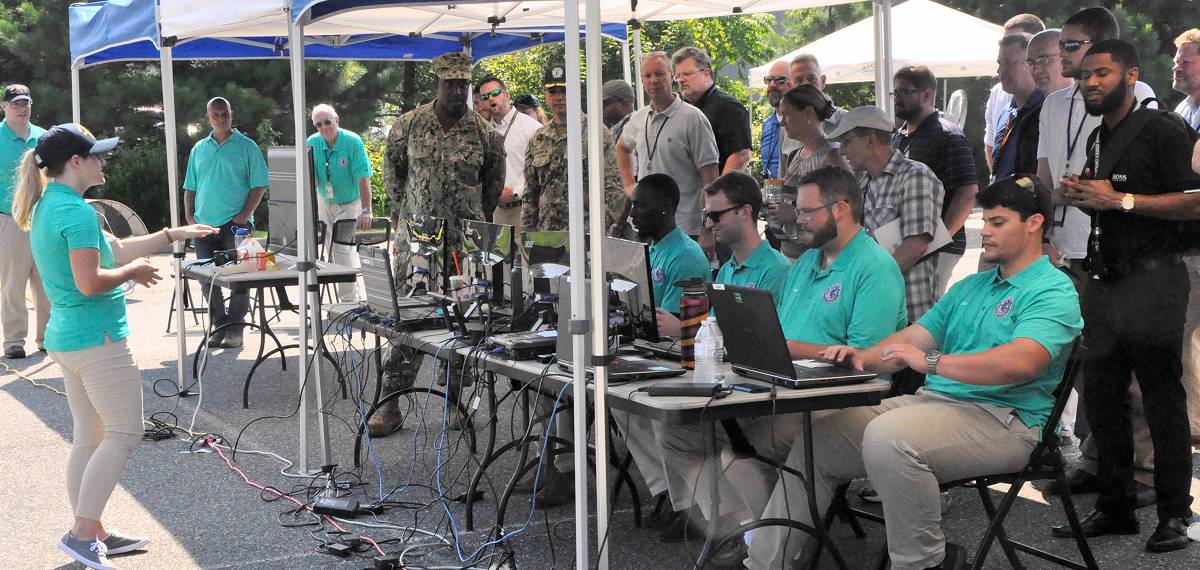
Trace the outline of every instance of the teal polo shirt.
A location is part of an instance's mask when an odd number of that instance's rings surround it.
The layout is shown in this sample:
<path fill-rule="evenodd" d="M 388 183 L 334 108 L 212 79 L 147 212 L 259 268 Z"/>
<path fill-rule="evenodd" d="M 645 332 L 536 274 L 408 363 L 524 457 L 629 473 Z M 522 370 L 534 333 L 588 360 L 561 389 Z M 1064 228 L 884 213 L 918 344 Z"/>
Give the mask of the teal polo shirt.
<path fill-rule="evenodd" d="M 676 286 L 675 282 L 699 278 L 703 281 L 708 281 L 712 273 L 707 257 L 698 243 L 677 227 L 662 239 L 650 245 L 649 249 L 653 295 L 658 307 L 675 314 L 679 314 L 682 288 Z"/>
<path fill-rule="evenodd" d="M 1051 355 L 1051 364 L 1033 379 L 1023 383 L 998 386 L 981 386 L 963 383 L 937 375 L 926 376 L 926 390 L 959 400 L 1012 408 L 1027 427 L 1040 429 L 1045 425 L 1054 403 L 1053 391 L 1059 383 L 1073 342 L 1083 327 L 1078 295 L 1067 275 L 1053 267 L 1045 255 L 1018 274 L 1006 279 L 1000 277 L 998 268 L 970 275 L 952 287 L 940 301 L 916 322 L 931 333 L 943 353 L 948 355 L 978 353 L 1025 337 L 1038 343 Z"/>
<path fill-rule="evenodd" d="M 363 178 L 370 178 L 373 173 L 364 143 L 358 135 L 340 127 L 332 148 L 318 132 L 307 139 L 307 143 L 313 150 L 315 181 L 318 194 L 327 202 L 340 205 L 361 199 L 357 181 Z"/>
<path fill-rule="evenodd" d="M 829 267 L 821 268 L 822 253 L 819 248 L 812 248 L 803 253 L 792 266 L 777 307 L 785 338 L 794 341 L 830 345 L 843 344 L 858 348 L 867 348 L 875 345 L 891 334 L 907 326 L 904 279 L 893 258 L 864 231 L 860 230 L 847 244 Z"/>
<path fill-rule="evenodd" d="M 791 264 L 787 257 L 773 248 L 764 240 L 760 244 L 743 263 L 738 264 L 734 255 L 720 267 L 714 282 L 730 285 L 769 290 L 776 301 L 781 298 Z"/>
<path fill-rule="evenodd" d="M 268 187 L 268 172 L 266 162 L 260 149 L 254 141 L 234 129 L 226 141 L 219 143 L 210 135 L 195 144 L 189 156 L 184 184 L 184 190 L 195 192 L 195 219 L 199 223 L 217 227 L 231 221 L 244 207 L 251 188 Z"/>
<path fill-rule="evenodd" d="M 110 244 L 102 232 L 98 213 L 76 192 L 63 184 L 50 182 L 33 210 L 30 235 L 31 250 L 47 296 L 51 302 L 51 314 L 45 333 L 45 348 L 53 353 L 80 350 L 104 344 L 106 333 L 113 342 L 128 337 L 129 331 L 123 287 L 119 286 L 101 294 L 89 297 L 82 294 L 76 287 L 70 261 L 70 251 L 85 248 L 99 250 L 101 269 L 114 269 L 114 259 Z"/>
<path fill-rule="evenodd" d="M 17 179 L 17 172 L 21 158 L 27 150 L 35 148 L 38 138 L 46 131 L 40 127 L 30 124 L 28 137 L 22 138 L 12 131 L 5 120 L 0 122 L 0 213 L 11 214 L 13 207 L 12 203 Z"/>

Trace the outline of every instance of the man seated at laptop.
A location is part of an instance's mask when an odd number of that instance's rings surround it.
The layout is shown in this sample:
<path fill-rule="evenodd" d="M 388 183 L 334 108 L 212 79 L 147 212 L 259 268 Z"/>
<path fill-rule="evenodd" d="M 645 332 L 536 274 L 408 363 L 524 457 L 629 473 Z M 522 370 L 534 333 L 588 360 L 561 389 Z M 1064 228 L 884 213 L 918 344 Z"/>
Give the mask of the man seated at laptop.
<path fill-rule="evenodd" d="M 780 296 L 790 264 L 789 260 L 761 238 L 758 227 L 759 213 L 762 208 L 761 190 L 754 178 L 740 171 L 733 171 L 718 178 L 704 189 L 704 224 L 711 229 L 717 245 L 732 250 L 732 256 L 721 267 L 714 281 L 720 283 L 769 290 L 776 299 Z M 657 315 L 659 334 L 663 336 L 678 337 L 680 333 L 680 319 L 663 308 L 658 308 Z"/>
<path fill-rule="evenodd" d="M 886 399 L 878 406 L 843 409 L 820 418 L 813 427 L 816 496 L 821 508 L 827 507 L 835 486 L 853 478 L 869 476 L 885 506 L 886 534 L 893 569 L 961 568 L 967 552 L 960 546 L 946 543 L 942 532 L 939 482 L 1020 470 L 1025 465 L 1054 404 L 1053 390 L 1059 384 L 1071 345 L 1082 327 L 1078 298 L 1069 278 L 1042 255 L 1042 240 L 1050 221 L 1051 196 L 1032 176 L 1017 175 L 996 182 L 978 195 L 977 201 L 983 208 L 983 260 L 998 267 L 966 277 L 914 324 L 870 347 L 838 346 L 823 351 L 828 361 L 889 374 L 907 367 L 927 374 L 925 387 L 915 394 Z M 756 532 L 745 564 L 752 569 L 780 568 L 812 544 L 809 537 L 781 527 L 765 527 Z M 789 517 L 811 525 L 806 496 L 799 480 L 786 474 L 777 486 L 762 517 Z M 802 445 L 794 446 L 786 464 L 803 469 Z"/>
<path fill-rule="evenodd" d="M 815 358 L 832 345 L 871 346 L 907 325 L 903 277 L 893 258 L 868 235 L 859 223 L 863 205 L 863 195 L 853 175 L 838 167 L 822 167 L 803 177 L 798 185 L 797 206 L 801 240 L 810 248 L 792 265 L 777 301 L 777 311 L 790 354 L 794 358 Z M 693 496 L 705 516 L 712 517 L 708 475 L 702 473 L 707 457 L 707 425 L 663 425 L 661 437 L 673 505 L 680 510 L 692 507 Z M 735 461 L 720 482 L 721 511 L 717 531 L 726 533 L 741 521 L 758 515 L 763 509 L 777 478 L 776 471 L 758 460 Z M 758 452 L 777 461 L 785 458 L 803 423 L 797 414 L 774 417 L 768 416 L 738 420 L 742 430 Z M 740 563 L 745 546 L 736 540 L 734 546 L 715 555 L 724 562 Z M 704 528 L 694 515 L 687 536 L 704 537 Z M 729 447 L 724 430 L 717 429 L 719 450 Z M 792 486 L 794 495 L 801 487 Z"/>

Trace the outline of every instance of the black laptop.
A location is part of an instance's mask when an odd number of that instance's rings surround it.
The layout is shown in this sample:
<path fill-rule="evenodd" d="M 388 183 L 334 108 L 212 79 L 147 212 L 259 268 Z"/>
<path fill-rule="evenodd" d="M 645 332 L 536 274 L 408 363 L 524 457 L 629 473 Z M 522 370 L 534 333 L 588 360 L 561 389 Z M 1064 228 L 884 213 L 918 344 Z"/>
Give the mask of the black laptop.
<path fill-rule="evenodd" d="M 610 382 L 626 382 L 638 380 L 680 376 L 686 372 L 678 363 L 654 359 L 636 355 L 620 354 L 613 356 L 607 367 Z M 557 339 L 557 360 L 559 368 L 569 372 L 574 370 L 573 336 L 560 329 Z M 560 326 L 569 321 L 570 317 L 571 295 L 569 277 L 564 276 L 559 279 L 558 313 Z M 584 367 L 589 377 L 594 374 L 594 367 L 589 363 Z M 592 337 L 590 330 L 585 336 L 587 346 L 591 347 Z M 590 301 L 590 290 L 586 298 Z"/>
<path fill-rule="evenodd" d="M 444 326 L 446 319 L 436 302 L 430 297 L 427 303 L 423 298 L 419 300 L 407 298 L 401 303 L 396 290 L 390 256 L 385 248 L 363 245 L 358 247 L 365 293 L 368 306 L 373 314 L 391 319 L 394 327 L 409 329 L 430 329 Z"/>
<path fill-rule="evenodd" d="M 771 292 L 766 290 L 734 286 L 709 282 L 707 289 L 709 300 L 714 309 L 723 336 L 727 359 L 737 374 L 791 388 L 813 388 L 861 383 L 877 377 L 875 373 L 852 370 L 817 361 L 791 360 Z"/>

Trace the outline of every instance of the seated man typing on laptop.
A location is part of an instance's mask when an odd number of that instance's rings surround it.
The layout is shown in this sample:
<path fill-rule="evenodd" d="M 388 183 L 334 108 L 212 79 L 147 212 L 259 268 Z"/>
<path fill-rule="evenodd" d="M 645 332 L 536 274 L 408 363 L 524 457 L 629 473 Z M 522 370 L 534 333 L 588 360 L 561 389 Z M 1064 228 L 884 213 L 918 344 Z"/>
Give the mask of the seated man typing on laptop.
<path fill-rule="evenodd" d="M 769 290 L 776 299 L 781 295 L 790 264 L 786 257 L 760 237 L 758 227 L 759 213 L 763 206 L 761 190 L 754 178 L 738 170 L 721 176 L 704 189 L 704 224 L 710 228 L 718 245 L 729 248 L 733 255 L 720 268 L 715 280 L 720 283 Z M 679 337 L 681 328 L 679 317 L 660 307 L 657 311 L 657 320 L 660 336 Z"/>
<path fill-rule="evenodd" d="M 1071 344 L 1082 328 L 1078 299 L 1071 281 L 1042 255 L 1042 239 L 1052 210 L 1049 194 L 1033 177 L 1018 175 L 994 183 L 976 197 L 983 210 L 983 259 L 998 267 L 972 275 L 957 284 L 919 321 L 868 349 L 840 345 L 823 351 L 826 359 L 856 368 L 891 374 L 906 367 L 927 373 L 926 386 L 915 394 L 886 399 L 878 406 L 843 409 L 816 420 L 813 429 L 816 495 L 824 510 L 836 485 L 857 477 L 870 477 L 882 500 L 892 569 L 961 568 L 967 554 L 961 546 L 946 544 L 942 530 L 939 483 L 978 475 L 1016 471 L 1024 467 L 1054 404 L 1053 391 L 1060 381 Z M 751 569 L 780 568 L 811 544 L 808 536 L 780 527 L 766 527 L 756 531 L 746 564 Z M 778 484 L 762 517 L 788 517 L 811 525 L 806 497 L 799 480 L 786 474 Z M 794 446 L 786 464 L 803 469 L 801 446 Z"/>
<path fill-rule="evenodd" d="M 797 201 L 801 238 L 810 248 L 792 265 L 777 301 L 777 309 L 792 358 L 815 358 L 832 345 L 871 346 L 907 325 L 903 278 L 893 258 L 866 233 L 859 224 L 863 201 L 861 190 L 852 174 L 836 167 L 823 167 L 808 174 L 799 183 Z M 660 439 L 665 455 L 672 502 L 680 510 L 692 507 L 693 495 L 705 516 L 712 517 L 707 476 L 701 474 L 706 457 L 707 428 L 701 424 L 664 426 Z M 776 471 L 760 461 L 748 460 L 734 462 L 720 482 L 721 514 L 717 530 L 727 532 L 743 519 L 756 516 L 762 511 L 777 478 Z M 799 415 L 739 419 L 739 426 L 759 453 L 777 460 L 785 459 L 802 426 Z M 718 562 L 741 562 L 742 544 L 735 541 L 734 547 L 714 555 Z M 704 530 L 693 523 L 688 536 L 704 537 Z M 718 438 L 725 440 L 725 430 L 717 429 Z M 728 448 L 728 441 L 718 441 L 718 448 Z"/>

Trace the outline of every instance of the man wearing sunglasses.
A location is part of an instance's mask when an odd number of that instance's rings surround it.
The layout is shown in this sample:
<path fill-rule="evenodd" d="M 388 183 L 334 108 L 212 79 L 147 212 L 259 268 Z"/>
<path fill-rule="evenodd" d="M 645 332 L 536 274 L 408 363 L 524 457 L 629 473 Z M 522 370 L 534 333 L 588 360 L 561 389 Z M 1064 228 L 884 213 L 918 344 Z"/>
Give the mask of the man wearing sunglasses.
<path fill-rule="evenodd" d="M 783 94 L 793 87 L 788 71 L 788 61 L 781 60 L 773 63 L 764 79 L 768 102 L 774 111 L 763 123 L 760 142 L 760 160 L 764 179 L 781 178 L 780 169 L 781 158 L 797 148 L 797 142 L 787 136 L 780 124 L 778 109 Z"/>
<path fill-rule="evenodd" d="M 1050 189 L 1055 204 L 1048 250 L 1051 261 L 1067 272 L 1080 290 L 1089 279 L 1084 263 L 1092 222 L 1090 214 L 1065 202 L 1060 178 L 1078 175 L 1086 165 L 1086 140 L 1101 122 L 1101 117 L 1090 115 L 1085 108 L 1084 89 L 1079 80 L 1079 68 L 1088 49 L 1098 41 L 1118 38 L 1120 33 L 1116 18 L 1107 8 L 1092 7 L 1078 11 L 1066 20 L 1059 34 L 1057 45 L 1061 73 L 1071 84 L 1047 95 L 1039 118 L 1038 177 L 1044 187 Z M 1134 470 L 1139 505 L 1148 506 L 1155 501 L 1153 485 L 1154 455 L 1139 391 L 1135 383 L 1130 391 L 1134 441 Z M 1082 457 L 1079 468 L 1068 477 L 1068 486 L 1072 494 L 1094 493 L 1098 490 L 1096 478 L 1098 455 L 1096 441 L 1089 436 L 1083 438 L 1080 447 Z M 1140 101 L 1154 97 L 1153 89 L 1138 80 L 1133 87 L 1134 98 Z M 1077 392 L 1081 397 L 1088 379 L 1085 372 L 1077 382 Z M 1064 429 L 1074 430 L 1072 415 L 1064 412 Z M 1046 491 L 1051 494 L 1059 493 L 1057 482 L 1052 482 Z M 1067 412 L 1084 404 L 1080 401 Z"/>
<path fill-rule="evenodd" d="M 324 248 L 330 252 L 334 263 L 360 268 L 359 256 L 354 246 L 334 243 L 335 224 L 339 220 L 355 219 L 357 229 L 370 229 L 373 219 L 370 180 L 373 173 L 364 143 L 358 135 L 339 127 L 340 119 L 335 109 L 327 104 L 319 104 L 312 109 L 311 116 L 316 132 L 308 138 L 307 145 L 313 149 L 313 169 L 318 199 L 318 217 L 326 226 Z M 338 302 L 351 303 L 358 301 L 357 283 L 339 283 L 336 287 Z M 344 243 L 350 240 L 338 239 Z"/>
<path fill-rule="evenodd" d="M 496 131 L 503 138 L 506 155 L 505 182 L 499 201 L 493 214 L 493 222 L 501 224 L 513 225 L 519 234 L 521 230 L 521 213 L 522 199 L 526 184 L 524 164 L 527 147 L 533 135 L 542 125 L 535 119 L 518 111 L 512 104 L 504 81 L 496 77 L 489 77 L 481 81 L 477 90 L 483 105 L 491 107 L 491 122 Z"/>

